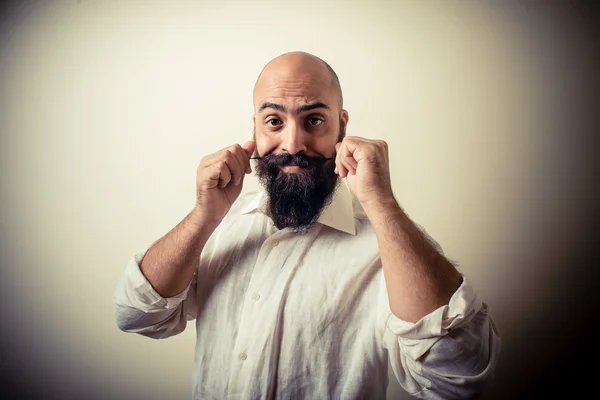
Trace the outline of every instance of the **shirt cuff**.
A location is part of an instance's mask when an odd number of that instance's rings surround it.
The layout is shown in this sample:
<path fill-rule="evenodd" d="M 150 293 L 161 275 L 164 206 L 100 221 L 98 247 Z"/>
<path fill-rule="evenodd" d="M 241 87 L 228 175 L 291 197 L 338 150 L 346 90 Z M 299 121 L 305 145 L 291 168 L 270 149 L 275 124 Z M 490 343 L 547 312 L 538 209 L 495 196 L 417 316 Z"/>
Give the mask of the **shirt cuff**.
<path fill-rule="evenodd" d="M 482 303 L 478 298 L 473 288 L 463 274 L 461 284 L 447 304 L 426 315 L 415 323 L 404 321 L 390 313 L 386 323 L 387 330 L 397 337 L 402 350 L 408 357 L 417 360 L 425 354 L 437 340 L 446 335 L 449 330 L 459 328 L 468 324 L 482 307 Z"/>
<path fill-rule="evenodd" d="M 161 296 L 152 286 L 140 270 L 139 264 L 148 250 L 146 249 L 135 254 L 133 258 L 126 264 L 125 273 L 126 284 L 137 303 L 138 308 L 146 312 L 150 312 L 167 309 L 172 309 L 178 306 L 186 297 L 192 282 L 179 294 L 175 296 L 166 298 Z"/>

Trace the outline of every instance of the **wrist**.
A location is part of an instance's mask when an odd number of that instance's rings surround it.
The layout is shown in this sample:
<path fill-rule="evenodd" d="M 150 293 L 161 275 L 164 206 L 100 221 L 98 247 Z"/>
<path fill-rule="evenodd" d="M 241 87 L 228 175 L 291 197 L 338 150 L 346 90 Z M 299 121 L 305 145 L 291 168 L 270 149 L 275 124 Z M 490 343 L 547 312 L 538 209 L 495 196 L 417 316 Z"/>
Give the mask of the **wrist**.
<path fill-rule="evenodd" d="M 204 210 L 198 206 L 195 206 L 188 216 L 189 222 L 194 228 L 203 230 L 205 229 L 214 230 L 219 225 L 223 218 L 215 217 L 214 213 L 209 213 Z"/>
<path fill-rule="evenodd" d="M 362 205 L 365 212 L 370 219 L 373 216 L 383 216 L 392 214 L 396 214 L 402 211 L 398 203 L 392 194 L 383 196 L 375 196 L 369 199 L 363 200 Z"/>

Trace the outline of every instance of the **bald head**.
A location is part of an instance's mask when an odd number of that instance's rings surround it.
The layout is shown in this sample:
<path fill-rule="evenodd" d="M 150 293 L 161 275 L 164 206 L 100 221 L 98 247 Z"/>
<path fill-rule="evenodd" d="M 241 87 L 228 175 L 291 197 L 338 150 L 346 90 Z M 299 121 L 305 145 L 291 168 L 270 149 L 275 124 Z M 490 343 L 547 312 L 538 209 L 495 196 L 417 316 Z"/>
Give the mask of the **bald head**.
<path fill-rule="evenodd" d="M 262 70 L 256 82 L 254 89 L 254 101 L 256 106 L 257 96 L 259 97 L 263 93 L 265 88 L 271 88 L 277 85 L 278 80 L 292 83 L 295 81 L 300 85 L 317 84 L 325 91 L 331 92 L 335 97 L 336 104 L 340 110 L 343 108 L 343 97 L 340 83 L 337 75 L 330 65 L 320 58 L 309 53 L 303 52 L 290 52 L 281 55 L 270 61 Z"/>

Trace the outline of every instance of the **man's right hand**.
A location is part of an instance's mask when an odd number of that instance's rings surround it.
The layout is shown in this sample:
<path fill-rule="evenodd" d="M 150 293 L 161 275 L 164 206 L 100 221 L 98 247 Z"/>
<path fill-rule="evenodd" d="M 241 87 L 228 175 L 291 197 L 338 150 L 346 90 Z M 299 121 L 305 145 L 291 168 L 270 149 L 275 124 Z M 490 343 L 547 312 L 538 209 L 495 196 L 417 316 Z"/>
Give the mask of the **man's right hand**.
<path fill-rule="evenodd" d="M 203 158 L 197 169 L 197 191 L 196 212 L 204 217 L 203 219 L 220 223 L 242 191 L 244 175 L 252 172 L 250 165 L 250 160 L 255 148 L 255 144 L 252 140 L 241 145 L 235 144 Z"/>

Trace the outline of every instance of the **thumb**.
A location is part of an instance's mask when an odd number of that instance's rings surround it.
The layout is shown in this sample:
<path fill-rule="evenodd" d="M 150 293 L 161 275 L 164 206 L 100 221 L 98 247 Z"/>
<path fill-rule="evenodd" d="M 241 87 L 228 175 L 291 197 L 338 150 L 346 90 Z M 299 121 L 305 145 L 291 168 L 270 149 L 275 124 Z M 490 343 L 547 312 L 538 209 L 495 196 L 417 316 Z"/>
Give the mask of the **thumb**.
<path fill-rule="evenodd" d="M 253 154 L 256 147 L 256 145 L 254 141 L 248 141 L 241 145 L 241 146 L 244 150 L 248 158 L 250 158 Z M 250 174 L 252 170 L 249 163 L 246 167 L 246 173 Z"/>
<path fill-rule="evenodd" d="M 248 141 L 241 145 L 242 147 L 245 151 L 248 157 L 250 157 L 253 155 L 256 145 L 254 141 Z"/>

